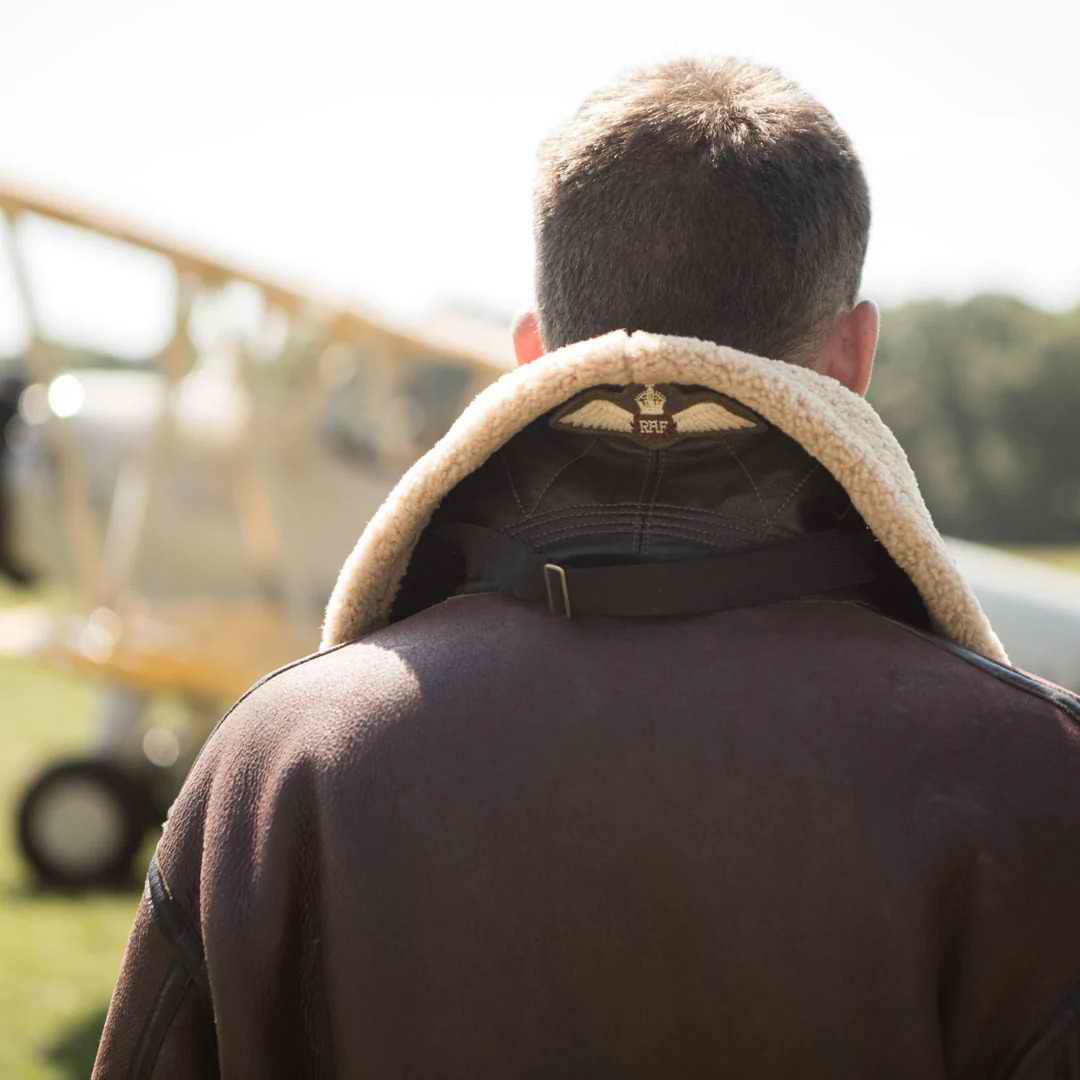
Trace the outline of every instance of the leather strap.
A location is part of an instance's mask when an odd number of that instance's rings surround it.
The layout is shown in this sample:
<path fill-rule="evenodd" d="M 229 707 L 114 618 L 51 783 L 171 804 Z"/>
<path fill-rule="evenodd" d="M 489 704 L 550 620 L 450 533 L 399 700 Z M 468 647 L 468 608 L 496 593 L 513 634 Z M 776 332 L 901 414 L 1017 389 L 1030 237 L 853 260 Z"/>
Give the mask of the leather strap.
<path fill-rule="evenodd" d="M 785 601 L 804 596 L 866 585 L 878 578 L 890 564 L 889 556 L 868 530 L 819 532 L 791 541 L 704 559 L 581 567 L 555 564 L 516 539 L 486 527 L 460 523 L 441 526 L 437 534 L 464 553 L 469 580 L 491 583 L 496 590 L 526 601 L 547 602 L 551 612 L 565 616 L 596 615 L 633 617 L 698 614 Z"/>

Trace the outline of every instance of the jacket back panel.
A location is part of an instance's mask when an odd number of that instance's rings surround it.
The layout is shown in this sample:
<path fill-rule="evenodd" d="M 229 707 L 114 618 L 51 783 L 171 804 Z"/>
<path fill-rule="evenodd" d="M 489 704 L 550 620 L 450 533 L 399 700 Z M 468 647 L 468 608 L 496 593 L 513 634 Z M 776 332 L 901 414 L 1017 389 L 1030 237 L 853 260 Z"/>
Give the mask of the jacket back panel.
<path fill-rule="evenodd" d="M 202 931 L 224 1075 L 323 1075 L 378 1076 L 1001 1076 L 1080 975 L 1080 742 L 1074 717 L 1030 688 L 996 676 L 968 657 L 854 604 L 811 603 L 738 610 L 693 619 L 563 619 L 493 594 L 458 597 L 274 677 L 245 699 L 211 739 L 171 819 L 157 856 L 163 873 Z"/>

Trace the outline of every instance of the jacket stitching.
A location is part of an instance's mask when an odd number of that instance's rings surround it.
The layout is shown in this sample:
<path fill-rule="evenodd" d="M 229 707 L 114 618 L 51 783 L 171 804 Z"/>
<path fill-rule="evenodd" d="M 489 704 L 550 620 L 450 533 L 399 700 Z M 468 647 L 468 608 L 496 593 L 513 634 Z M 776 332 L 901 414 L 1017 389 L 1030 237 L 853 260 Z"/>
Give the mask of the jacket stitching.
<path fill-rule="evenodd" d="M 752 519 L 748 521 L 741 519 L 723 519 L 716 522 L 702 521 L 702 515 L 692 510 L 681 511 L 654 506 L 654 510 L 658 516 L 673 520 L 699 523 L 713 528 L 733 530 L 755 535 L 760 533 L 765 523 L 759 524 Z"/>
<path fill-rule="evenodd" d="M 632 537 L 637 535 L 638 531 L 636 525 L 625 523 L 597 523 L 590 531 L 595 534 L 623 533 Z M 534 538 L 534 542 L 542 544 L 567 536 L 580 535 L 578 528 L 569 528 L 546 534 L 542 537 Z"/>
<path fill-rule="evenodd" d="M 759 488 L 747 467 L 731 445 L 728 438 L 721 438 L 720 443 L 723 448 L 737 464 L 749 482 L 757 499 L 761 511 L 762 519 L 761 532 L 764 533 L 768 526 L 768 513 Z"/>
<path fill-rule="evenodd" d="M 524 530 L 521 539 L 527 541 L 538 539 L 554 531 L 563 531 L 573 527 L 586 528 L 597 526 L 608 526 L 621 527 L 632 532 L 636 527 L 637 517 L 601 517 L 592 515 L 585 521 L 573 519 L 551 522 L 533 531 Z"/>
<path fill-rule="evenodd" d="M 653 496 L 646 510 L 642 528 L 642 535 L 641 552 L 644 554 L 648 552 L 655 499 L 661 484 L 667 458 L 664 450 L 659 450 L 657 456 L 657 470 L 653 486 Z"/>
<path fill-rule="evenodd" d="M 513 476 L 509 460 L 504 447 L 499 449 L 499 457 L 503 464 L 509 486 L 522 517 L 528 517 L 526 511 L 517 489 Z"/>
<path fill-rule="evenodd" d="M 716 537 L 714 533 L 693 528 L 686 524 L 677 522 L 672 523 L 661 520 L 652 522 L 652 530 L 674 536 L 689 536 L 700 538 L 726 550 L 732 550 L 728 537 Z M 741 543 L 741 537 L 752 537 L 756 535 L 745 530 L 737 530 L 742 536 L 733 538 L 735 542 Z"/>
<path fill-rule="evenodd" d="M 637 511 L 640 507 L 640 502 L 631 501 L 621 502 L 596 502 L 572 504 L 568 506 L 557 508 L 532 516 L 531 522 L 535 523 L 568 510 L 601 510 L 605 509 L 622 510 L 628 512 Z M 720 511 L 703 508 L 690 508 L 683 504 L 673 504 L 657 501 L 652 504 L 663 509 L 681 510 L 694 512 L 722 518 L 729 518 L 733 520 L 747 520 L 747 515 L 726 514 Z M 750 515 L 751 521 L 754 516 Z"/>
<path fill-rule="evenodd" d="M 634 551 L 640 551 L 641 538 L 645 515 L 644 499 L 652 471 L 652 454 L 648 453 L 644 460 L 643 478 L 637 501 L 637 511 L 635 517 L 634 540 Z"/>
<path fill-rule="evenodd" d="M 733 550 L 731 546 L 713 538 L 711 534 L 662 524 L 654 524 L 651 528 L 660 537 L 699 540 L 709 546 L 728 552 Z M 592 534 L 623 533 L 633 535 L 635 531 L 631 524 L 600 522 L 590 526 Z M 543 544 L 571 535 L 580 535 L 579 529 L 575 527 L 561 530 L 530 538 L 532 543 Z"/>
<path fill-rule="evenodd" d="M 763 531 L 771 525 L 785 508 L 791 503 L 796 495 L 816 472 L 821 467 L 815 462 L 808 471 L 798 482 L 779 506 L 773 512 L 763 524 L 762 529 Z"/>
<path fill-rule="evenodd" d="M 630 514 L 635 514 L 640 511 L 641 506 L 640 502 L 600 503 L 576 504 L 547 511 L 541 514 L 530 515 L 529 520 L 508 527 L 506 531 L 511 532 L 535 526 L 573 511 L 584 513 L 598 513 L 608 510 Z M 745 523 L 754 523 L 756 519 L 753 515 L 742 515 L 728 514 L 704 508 L 689 508 L 684 505 L 655 502 L 651 506 L 659 509 Z"/>
<path fill-rule="evenodd" d="M 653 532 L 664 537 L 690 539 L 702 542 L 723 551 L 732 552 L 736 550 L 726 538 L 718 538 L 714 534 L 680 525 L 654 521 L 651 527 Z M 737 538 L 734 543 L 739 543 Z M 743 534 L 752 536 L 755 534 Z"/>
<path fill-rule="evenodd" d="M 598 437 L 593 439 L 585 449 L 579 454 L 563 464 L 550 478 L 544 486 L 531 510 L 525 516 L 530 517 L 535 514 L 549 490 L 559 477 L 570 467 L 581 460 L 596 447 L 599 441 Z"/>
<path fill-rule="evenodd" d="M 597 531 L 623 532 L 633 536 L 637 531 L 636 523 L 626 520 L 593 520 L 583 523 L 562 523 L 557 527 L 552 527 L 524 538 L 530 544 L 543 543 L 551 539 L 575 534 L 584 535 Z M 719 536 L 714 532 L 692 528 L 688 523 L 672 522 L 656 519 L 650 525 L 651 530 L 669 535 L 683 535 L 706 539 L 720 547 L 729 548 L 731 540 L 753 543 L 760 539 L 758 534 L 743 530 L 728 530 L 729 536 Z"/>
<path fill-rule="evenodd" d="M 584 510 L 565 514 L 556 519 L 549 519 L 542 523 L 532 523 L 507 531 L 511 535 L 537 539 L 552 529 L 560 529 L 574 522 L 588 526 L 596 524 L 623 524 L 630 530 L 638 520 L 638 513 L 634 511 L 616 512 L 605 515 L 603 507 L 592 510 Z M 680 513 L 659 509 L 653 506 L 653 518 L 663 523 L 676 524 L 682 523 L 708 525 L 713 529 L 738 533 L 748 536 L 757 537 L 761 535 L 760 527 L 746 527 L 730 522 L 702 522 L 698 516 L 691 512 Z"/>
<path fill-rule="evenodd" d="M 130 1080 L 149 1080 L 153 1073 L 167 1034 L 191 985 L 190 978 L 175 961 L 170 966 L 158 992 L 154 1005 L 141 1032 L 132 1058 L 129 1073 Z"/>

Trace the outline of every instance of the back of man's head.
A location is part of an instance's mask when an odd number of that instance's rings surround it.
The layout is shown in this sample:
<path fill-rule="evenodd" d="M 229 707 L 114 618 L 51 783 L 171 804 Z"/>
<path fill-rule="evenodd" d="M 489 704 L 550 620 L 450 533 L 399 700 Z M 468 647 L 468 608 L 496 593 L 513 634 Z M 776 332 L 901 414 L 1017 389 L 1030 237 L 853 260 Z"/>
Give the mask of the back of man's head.
<path fill-rule="evenodd" d="M 773 69 L 730 60 L 681 60 L 638 71 L 589 97 L 572 119 L 542 144 L 536 198 L 537 296 L 541 335 L 548 350 L 619 328 L 697 337 L 770 357 L 801 360 L 813 349 L 816 331 L 856 299 L 868 239 L 870 216 L 868 187 L 850 140 L 825 108 Z"/>

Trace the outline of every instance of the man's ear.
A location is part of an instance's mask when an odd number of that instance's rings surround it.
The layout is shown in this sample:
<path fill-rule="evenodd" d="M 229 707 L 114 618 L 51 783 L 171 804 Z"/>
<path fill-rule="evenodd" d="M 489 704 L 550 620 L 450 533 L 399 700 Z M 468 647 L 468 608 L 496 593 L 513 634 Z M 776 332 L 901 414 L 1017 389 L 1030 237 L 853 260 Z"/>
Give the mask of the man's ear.
<path fill-rule="evenodd" d="M 540 333 L 538 316 L 535 310 L 530 309 L 518 315 L 514 320 L 512 326 L 512 335 L 516 360 L 520 366 L 531 362 L 544 354 L 545 350 Z"/>
<path fill-rule="evenodd" d="M 837 318 L 826 339 L 815 369 L 836 379 L 860 396 L 865 396 L 870 384 L 880 325 L 880 315 L 876 304 L 869 300 L 863 300 Z"/>

